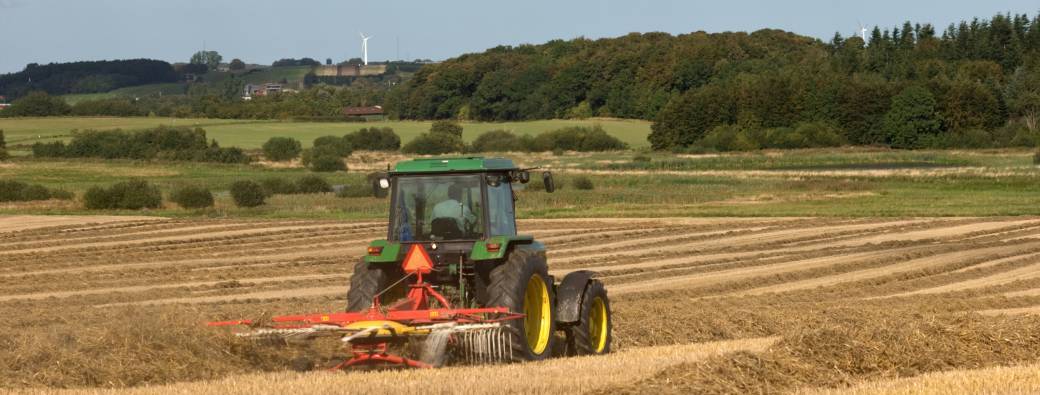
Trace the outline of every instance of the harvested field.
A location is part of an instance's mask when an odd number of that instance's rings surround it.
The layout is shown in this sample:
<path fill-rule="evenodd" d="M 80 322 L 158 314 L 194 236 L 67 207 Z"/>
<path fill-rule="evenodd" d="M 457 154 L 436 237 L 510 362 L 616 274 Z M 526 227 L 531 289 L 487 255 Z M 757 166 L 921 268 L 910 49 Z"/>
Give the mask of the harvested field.
<path fill-rule="evenodd" d="M 238 344 L 224 332 L 200 326 L 203 321 L 277 314 L 341 310 L 344 304 L 349 275 L 368 240 L 384 236 L 383 223 L 314 220 L 173 219 L 117 217 L 0 217 L 0 312 L 11 318 L 0 324 L 9 336 L 0 340 L 0 388 L 28 390 L 62 388 L 142 393 L 257 392 L 330 393 L 343 386 L 378 386 L 380 392 L 457 392 L 455 386 L 421 387 L 425 383 L 468 382 L 479 392 L 605 392 L 671 388 L 706 393 L 813 391 L 867 387 L 896 391 L 914 380 L 964 379 L 964 387 L 983 380 L 941 371 L 967 372 L 1007 365 L 1039 363 L 1040 359 L 1003 349 L 1039 350 L 1040 304 L 1040 218 L 851 218 L 589 219 L 520 221 L 521 232 L 535 235 L 549 247 L 550 270 L 558 277 L 573 270 L 597 270 L 613 299 L 616 353 L 605 357 L 561 359 L 535 364 L 446 369 L 430 372 L 325 373 L 301 374 L 282 372 L 295 350 L 267 351 Z M 951 358 L 892 358 L 881 349 L 919 348 L 922 343 Z M 803 345 L 833 343 L 830 355 L 807 355 Z M 485 389 L 472 380 L 479 373 L 494 376 L 503 386 Z M 848 361 L 876 357 L 875 370 Z M 841 348 L 842 341 L 860 342 L 864 349 Z M 889 331 L 874 322 L 918 330 Z M 598 365 L 596 375 L 571 374 Z M 782 373 L 798 380 L 767 379 Z M 893 344 L 867 342 L 884 336 Z M 833 370 L 840 362 L 856 369 Z M 530 381 L 556 375 L 559 380 Z"/>

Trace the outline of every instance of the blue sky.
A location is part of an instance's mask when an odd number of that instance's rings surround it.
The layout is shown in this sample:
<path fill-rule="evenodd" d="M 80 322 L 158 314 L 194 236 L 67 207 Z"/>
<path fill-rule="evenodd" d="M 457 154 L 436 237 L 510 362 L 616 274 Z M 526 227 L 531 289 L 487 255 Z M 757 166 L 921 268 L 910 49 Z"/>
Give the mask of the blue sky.
<path fill-rule="evenodd" d="M 953 21 L 1007 12 L 1035 14 L 1040 8 L 1040 0 L 938 1 L 875 0 L 859 1 L 814 0 L 807 1 L 723 0 L 708 1 L 588 0 L 459 1 L 315 0 L 278 1 L 268 0 L 235 1 L 217 0 L 0 0 L 0 73 L 21 70 L 25 64 L 104 59 L 153 58 L 174 62 L 187 60 L 193 52 L 204 47 L 218 51 L 228 60 L 237 57 L 251 63 L 267 64 L 282 57 L 332 58 L 337 61 L 360 56 L 359 30 L 372 36 L 369 53 L 372 60 L 428 58 L 439 60 L 504 44 L 540 43 L 553 39 L 614 37 L 631 32 L 663 31 L 675 34 L 696 31 L 752 31 L 769 26 L 829 40 L 836 30 L 848 35 L 856 32 L 858 20 L 867 25 L 893 26 L 906 20 L 934 23 L 940 30 Z"/>

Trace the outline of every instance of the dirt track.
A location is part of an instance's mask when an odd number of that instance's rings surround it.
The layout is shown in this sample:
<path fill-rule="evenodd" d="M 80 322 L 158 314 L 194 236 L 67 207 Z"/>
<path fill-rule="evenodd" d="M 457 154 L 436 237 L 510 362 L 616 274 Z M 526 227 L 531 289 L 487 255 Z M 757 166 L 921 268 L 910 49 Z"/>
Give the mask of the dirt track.
<path fill-rule="evenodd" d="M 795 218 L 712 219 L 601 219 L 520 221 L 521 233 L 533 234 L 548 245 L 552 273 L 558 276 L 577 269 L 596 270 L 607 285 L 618 311 L 617 344 L 626 353 L 653 344 L 678 347 L 700 340 L 663 326 L 651 333 L 633 322 L 644 310 L 667 311 L 682 300 L 709 300 L 767 306 L 753 298 L 897 305 L 915 303 L 922 297 L 959 297 L 949 311 L 996 313 L 1035 313 L 1040 311 L 1040 218 L 985 218 L 831 219 Z M 335 310 L 342 306 L 350 271 L 365 247 L 366 240 L 382 237 L 385 224 L 369 222 L 204 220 L 76 217 L 48 218 L 0 217 L 0 303 L 31 311 L 57 305 L 77 309 L 94 309 L 100 316 L 116 306 L 184 305 L 199 310 L 200 319 L 230 318 L 234 311 L 267 311 L 273 313 L 301 313 L 300 305 L 316 310 Z M 649 374 L 665 365 L 643 372 Z"/>

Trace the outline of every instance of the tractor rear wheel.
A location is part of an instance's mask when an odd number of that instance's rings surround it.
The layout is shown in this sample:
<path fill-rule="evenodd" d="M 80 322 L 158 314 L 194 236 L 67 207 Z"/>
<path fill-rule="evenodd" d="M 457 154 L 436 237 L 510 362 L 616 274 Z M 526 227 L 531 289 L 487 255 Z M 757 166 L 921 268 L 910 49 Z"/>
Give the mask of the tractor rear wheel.
<path fill-rule="evenodd" d="M 610 353 L 612 338 L 612 320 L 609 300 L 605 288 L 601 282 L 593 280 L 587 284 L 583 295 L 581 309 L 579 315 L 579 321 L 566 329 L 568 355 L 594 355 Z"/>
<path fill-rule="evenodd" d="M 505 322 L 504 327 L 509 334 L 515 361 L 541 360 L 550 356 L 553 348 L 555 325 L 555 302 L 554 291 L 545 260 L 534 251 L 518 248 L 510 253 L 508 260 L 490 271 L 488 290 L 488 306 L 497 307 L 507 307 L 510 311 L 525 314 L 524 318 Z"/>
<path fill-rule="evenodd" d="M 347 312 L 364 312 L 370 308 L 375 297 L 404 276 L 403 271 L 396 265 L 371 265 L 361 260 L 354 268 L 347 296 Z M 402 282 L 380 296 L 380 303 L 385 305 L 404 297 L 407 285 Z"/>

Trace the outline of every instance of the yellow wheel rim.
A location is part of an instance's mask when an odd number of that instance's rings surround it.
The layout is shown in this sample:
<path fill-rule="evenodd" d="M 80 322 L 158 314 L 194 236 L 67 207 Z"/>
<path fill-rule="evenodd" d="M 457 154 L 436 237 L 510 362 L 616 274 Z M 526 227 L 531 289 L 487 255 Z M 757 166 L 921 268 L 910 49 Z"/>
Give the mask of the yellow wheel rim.
<path fill-rule="evenodd" d="M 605 303 L 601 298 L 597 296 L 593 300 L 588 319 L 589 329 L 589 339 L 595 353 L 602 353 L 605 349 L 607 343 L 608 331 L 608 317 Z"/>
<path fill-rule="evenodd" d="M 551 322 L 551 308 L 548 289 L 545 283 L 539 275 L 533 275 L 528 282 L 525 293 L 523 309 L 525 315 L 524 325 L 527 342 L 532 352 L 537 355 L 544 353 L 549 343 Z"/>

